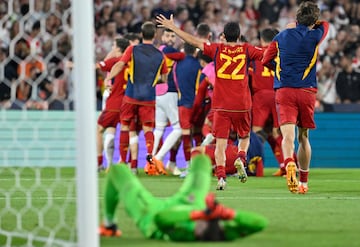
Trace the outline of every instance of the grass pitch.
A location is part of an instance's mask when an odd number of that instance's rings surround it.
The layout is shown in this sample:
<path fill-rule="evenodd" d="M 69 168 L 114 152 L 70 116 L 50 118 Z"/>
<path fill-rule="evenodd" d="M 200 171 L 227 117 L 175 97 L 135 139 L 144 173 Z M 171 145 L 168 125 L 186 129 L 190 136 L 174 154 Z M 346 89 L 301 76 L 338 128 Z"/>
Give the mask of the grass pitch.
<path fill-rule="evenodd" d="M 310 170 L 309 183 L 309 192 L 305 195 L 292 194 L 287 190 L 285 178 L 274 177 L 270 176 L 274 169 L 266 169 L 264 178 L 250 177 L 246 184 L 240 183 L 236 177 L 230 177 L 227 181 L 227 187 L 225 191 L 215 191 L 216 177 L 212 181 L 212 189 L 216 194 L 219 201 L 227 206 L 239 209 L 256 212 L 263 215 L 269 219 L 269 225 L 264 231 L 233 242 L 211 243 L 190 243 L 200 246 L 224 246 L 261 247 L 287 246 L 296 247 L 321 246 L 325 247 L 360 246 L 360 169 L 328 169 L 319 168 Z M 17 224 L 16 212 L 21 212 L 24 229 L 31 231 L 39 227 L 38 213 L 42 211 L 45 223 L 49 228 L 53 229 L 59 225 L 59 221 L 65 221 L 65 225 L 58 228 L 57 238 L 72 239 L 68 236 L 74 233 L 76 214 L 75 199 L 74 170 L 67 168 L 62 170 L 60 175 L 52 169 L 43 169 L 40 174 L 28 169 L 24 169 L 19 173 L 11 169 L 4 168 L 0 172 L 0 246 L 28 246 L 26 240 L 19 238 L 12 239 L 11 245 L 7 245 L 5 236 L 1 235 L 1 231 L 16 231 Z M 101 247 L 120 246 L 144 246 L 148 247 L 189 246 L 189 243 L 176 243 L 145 239 L 137 229 L 132 220 L 125 214 L 123 206 L 119 205 L 117 214 L 118 224 L 123 233 L 122 238 L 101 238 Z M 164 197 L 171 195 L 176 192 L 183 180 L 173 176 L 164 176 L 150 177 L 140 173 L 139 178 L 146 187 L 157 196 Z M 102 197 L 105 174 L 99 174 L 100 200 Z M 52 189 L 54 199 L 49 210 L 47 187 Z M 26 209 L 29 194 L 33 197 L 31 204 L 35 210 Z M 40 241 L 33 243 L 33 246 L 48 246 Z M 37 233 L 46 236 L 46 227 Z M 41 186 L 35 181 L 41 176 Z M 62 206 L 67 199 L 65 210 L 61 211 Z M 30 194 L 25 191 L 30 188 Z M 9 206 L 13 209 L 8 211 Z M 19 184 L 22 189 L 18 189 Z"/>

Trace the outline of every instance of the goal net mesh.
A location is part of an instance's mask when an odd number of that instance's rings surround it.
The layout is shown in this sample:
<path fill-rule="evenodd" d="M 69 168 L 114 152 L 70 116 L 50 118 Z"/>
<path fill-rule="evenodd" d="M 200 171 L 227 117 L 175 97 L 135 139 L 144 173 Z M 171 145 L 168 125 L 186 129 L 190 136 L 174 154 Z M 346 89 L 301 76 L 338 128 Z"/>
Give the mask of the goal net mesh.
<path fill-rule="evenodd" d="M 73 110 L 73 95 L 71 70 L 67 69 L 66 62 L 72 59 L 71 1 L 43 0 L 9 0 L 0 2 L 0 78 L 0 151 L 1 155 L 0 172 L 0 246 L 76 246 L 76 203 L 75 168 L 76 161 L 75 134 L 75 112 L 66 110 Z M 40 110 L 63 110 L 61 111 L 33 111 Z"/>

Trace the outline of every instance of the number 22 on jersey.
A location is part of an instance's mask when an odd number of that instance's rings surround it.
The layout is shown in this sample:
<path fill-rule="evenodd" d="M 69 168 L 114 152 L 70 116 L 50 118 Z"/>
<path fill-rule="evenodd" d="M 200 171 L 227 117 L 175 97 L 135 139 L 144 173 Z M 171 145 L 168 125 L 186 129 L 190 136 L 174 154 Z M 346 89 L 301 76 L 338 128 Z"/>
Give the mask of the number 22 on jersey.
<path fill-rule="evenodd" d="M 241 71 L 245 64 L 246 60 L 246 55 L 244 54 L 240 54 L 234 57 L 229 56 L 223 53 L 220 53 L 220 61 L 225 60 L 225 61 L 220 68 L 219 68 L 217 72 L 217 76 L 218 78 L 236 80 L 241 80 L 245 78 L 245 76 Z M 228 71 L 229 66 L 233 64 L 236 64 L 235 68 L 231 71 Z"/>

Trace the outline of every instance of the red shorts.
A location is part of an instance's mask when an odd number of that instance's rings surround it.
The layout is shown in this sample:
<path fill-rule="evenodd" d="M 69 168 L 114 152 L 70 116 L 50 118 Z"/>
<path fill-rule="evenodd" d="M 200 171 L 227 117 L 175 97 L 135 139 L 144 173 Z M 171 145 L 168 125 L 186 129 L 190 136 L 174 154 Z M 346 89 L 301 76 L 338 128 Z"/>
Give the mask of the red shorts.
<path fill-rule="evenodd" d="M 191 129 L 192 127 L 192 121 L 191 123 L 192 115 L 193 111 L 192 108 L 188 108 L 183 106 L 179 106 L 178 108 L 179 114 L 180 125 L 182 129 Z"/>
<path fill-rule="evenodd" d="M 304 128 L 315 129 L 314 112 L 316 97 L 316 92 L 311 89 L 297 88 L 281 88 L 276 91 L 276 106 L 278 110 L 279 122 L 281 126 L 287 123 L 291 123 L 295 124 L 300 127 Z"/>
<path fill-rule="evenodd" d="M 229 139 L 230 130 L 233 129 L 237 133 L 239 137 L 244 137 L 249 136 L 251 125 L 251 111 L 239 112 L 232 112 L 218 111 L 214 111 L 213 133 L 216 138 L 222 138 Z"/>
<path fill-rule="evenodd" d="M 105 129 L 109 127 L 113 127 L 116 128 L 116 127 L 119 122 L 120 116 L 120 112 L 118 111 L 109 111 L 103 110 L 98 118 L 98 119 L 97 123 Z"/>
<path fill-rule="evenodd" d="M 271 90 L 262 90 L 257 92 L 253 95 L 252 116 L 252 125 L 255 126 L 263 127 L 264 128 L 268 122 L 271 122 L 273 126 L 271 126 L 276 128 L 279 127 L 278 117 L 277 115 L 275 101 L 275 92 Z"/>
<path fill-rule="evenodd" d="M 121 124 L 125 125 L 130 126 L 132 121 L 137 121 L 141 122 L 144 126 L 153 127 L 155 126 L 155 105 L 144 105 L 136 104 L 125 102 L 123 102 L 121 110 Z"/>
<path fill-rule="evenodd" d="M 226 174 L 234 174 L 238 171 L 237 170 L 234 165 L 234 163 L 238 156 L 237 157 L 238 150 L 237 146 L 233 145 L 228 145 L 226 149 L 226 165 L 225 163 Z M 215 159 L 215 147 L 217 147 L 213 144 L 212 144 L 205 146 L 205 154 L 209 156 L 211 160 L 212 164 L 216 164 Z"/>

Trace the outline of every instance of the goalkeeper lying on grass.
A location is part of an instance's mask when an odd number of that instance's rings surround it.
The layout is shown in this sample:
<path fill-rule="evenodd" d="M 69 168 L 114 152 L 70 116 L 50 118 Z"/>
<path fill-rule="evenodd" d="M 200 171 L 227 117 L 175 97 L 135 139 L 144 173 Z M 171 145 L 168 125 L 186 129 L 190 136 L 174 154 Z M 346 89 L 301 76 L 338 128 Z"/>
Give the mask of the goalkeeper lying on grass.
<path fill-rule="evenodd" d="M 134 176 L 125 164 L 116 165 L 111 167 L 106 180 L 104 200 L 105 220 L 104 224 L 100 228 L 100 236 L 120 236 L 121 234 L 114 221 L 115 212 L 120 199 L 125 204 L 125 208 L 128 214 L 135 222 L 137 226 L 146 238 L 159 239 L 169 239 L 175 241 L 219 241 L 232 240 L 243 237 L 262 230 L 267 226 L 267 220 L 263 217 L 253 213 L 239 211 L 225 207 L 217 202 L 213 194 L 207 194 L 210 188 L 211 176 L 211 170 L 210 159 L 204 155 L 198 155 L 192 159 L 189 173 L 178 192 L 171 197 L 163 199 L 154 197 L 149 191 L 145 189 L 136 176 Z"/>

